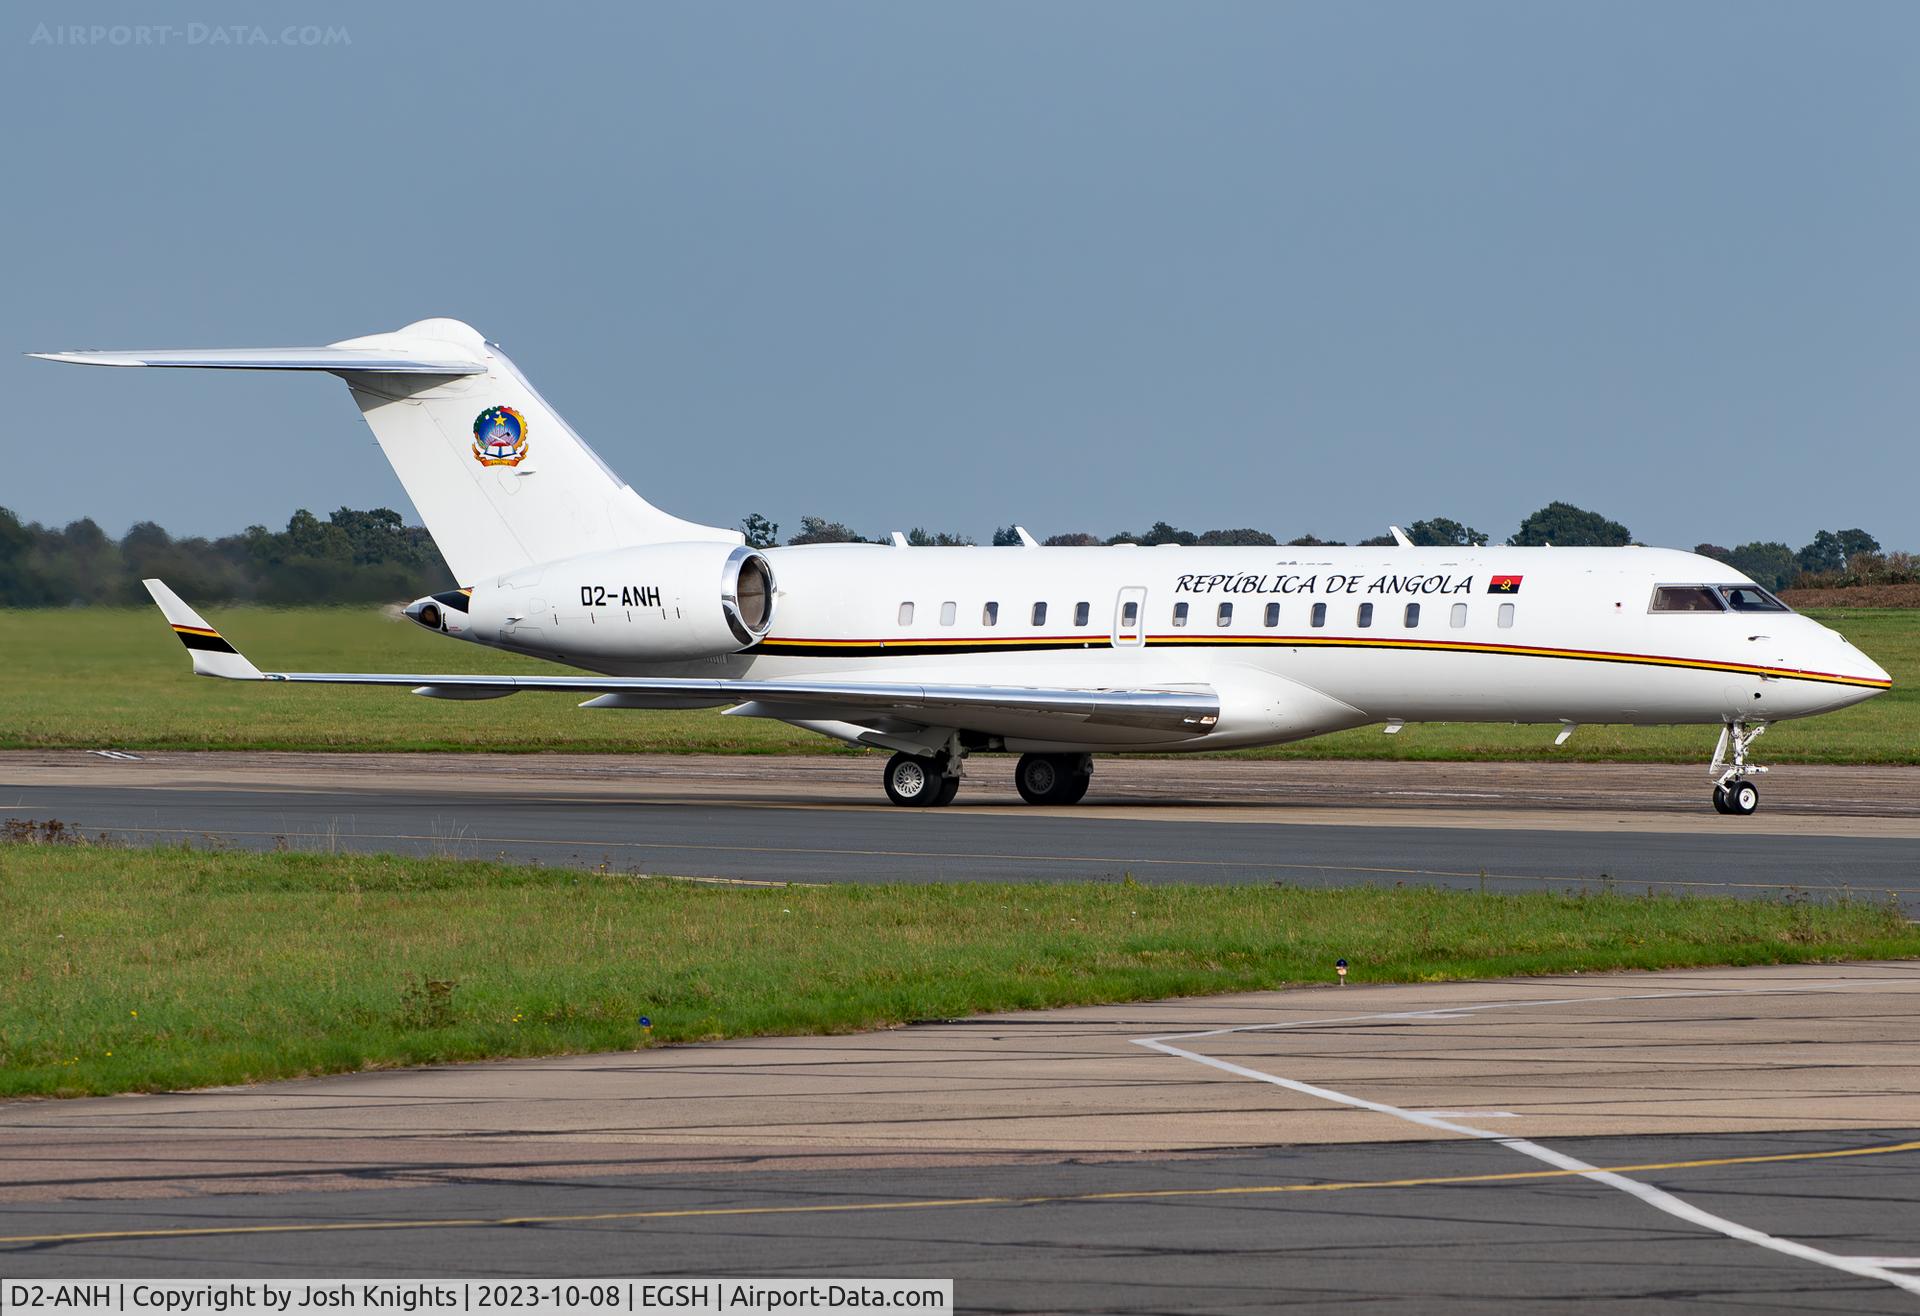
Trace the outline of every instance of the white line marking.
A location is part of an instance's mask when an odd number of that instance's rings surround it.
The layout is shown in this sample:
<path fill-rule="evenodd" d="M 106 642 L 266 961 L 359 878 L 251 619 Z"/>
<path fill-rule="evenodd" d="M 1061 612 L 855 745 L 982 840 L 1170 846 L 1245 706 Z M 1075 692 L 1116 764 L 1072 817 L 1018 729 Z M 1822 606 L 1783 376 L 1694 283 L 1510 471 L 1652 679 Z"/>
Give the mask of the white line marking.
<path fill-rule="evenodd" d="M 1505 1136 L 1447 1118 L 1455 1112 L 1419 1112 L 1283 1077 L 1182 1048 L 1171 1043 L 1248 1032 L 1275 1031 L 1329 1024 L 1398 1020 L 1418 1020 L 1467 1012 L 1572 1004 L 1684 998 L 1706 998 L 1771 994 L 1813 994 L 1845 990 L 1853 983 L 1817 986 L 1658 992 L 1490 1003 L 1429 1010 L 1407 1010 L 1258 1025 L 1246 1025 L 1132 1040 L 1134 1044 L 1336 1104 L 1387 1115 L 1418 1125 L 1493 1142 L 1532 1158 L 1624 1192 L 1671 1216 L 1730 1238 L 1855 1275 L 1878 1280 L 1920 1295 L 1920 1276 L 1904 1275 L 1894 1268 L 1920 1263 L 1920 1259 L 1883 1259 L 1840 1255 L 1778 1237 L 1700 1209 L 1651 1185 L 1597 1167 L 1527 1139 Z M 1856 985 L 1882 986 L 1887 978 Z"/>
<path fill-rule="evenodd" d="M 1446 1110 L 1427 1110 L 1411 1112 L 1416 1114 L 1455 1119 L 1469 1118 L 1484 1119 L 1496 1119 L 1519 1118 L 1514 1112 L 1487 1110 L 1450 1111 Z"/>

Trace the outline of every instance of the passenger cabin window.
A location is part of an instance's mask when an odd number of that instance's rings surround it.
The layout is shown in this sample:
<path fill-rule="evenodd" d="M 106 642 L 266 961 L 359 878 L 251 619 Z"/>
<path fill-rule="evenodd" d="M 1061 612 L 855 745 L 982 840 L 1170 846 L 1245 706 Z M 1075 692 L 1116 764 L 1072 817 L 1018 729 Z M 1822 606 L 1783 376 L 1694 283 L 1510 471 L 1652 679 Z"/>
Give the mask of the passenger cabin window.
<path fill-rule="evenodd" d="M 940 624 L 944 626 L 954 625 L 957 619 L 957 604 L 953 601 L 942 602 L 940 613 Z"/>
<path fill-rule="evenodd" d="M 1031 625 L 1036 628 L 1044 626 L 1047 618 L 1048 605 L 1044 602 L 1037 602 L 1032 606 Z"/>
<path fill-rule="evenodd" d="M 1138 622 L 1138 601 L 1130 600 L 1123 604 L 1121 612 L 1121 625 L 1126 628 L 1134 628 Z"/>
<path fill-rule="evenodd" d="M 899 605 L 898 614 L 898 624 L 902 627 L 908 627 L 913 623 L 915 606 L 913 602 L 903 602 Z"/>
<path fill-rule="evenodd" d="M 1374 605 L 1369 602 L 1360 604 L 1357 610 L 1357 626 L 1361 628 L 1370 628 L 1373 620 Z"/>
<path fill-rule="evenodd" d="M 1649 610 L 1654 613 L 1718 613 L 1724 610 L 1719 597 L 1712 588 L 1702 585 L 1684 585 L 1680 586 L 1660 586 L 1655 588 Z"/>
<path fill-rule="evenodd" d="M 1733 612 L 1790 612 L 1787 605 L 1771 593 L 1757 586 L 1743 585 L 1724 585 L 1715 588 Z"/>
<path fill-rule="evenodd" d="M 1088 625 L 1090 620 L 1090 603 L 1082 601 L 1075 604 L 1074 625 L 1078 627 L 1084 627 Z"/>
<path fill-rule="evenodd" d="M 1458 629 L 1465 627 L 1468 619 L 1468 605 L 1463 602 L 1456 602 L 1451 606 L 1449 623 L 1451 628 Z"/>
<path fill-rule="evenodd" d="M 1513 628 L 1515 612 L 1515 605 L 1510 602 L 1500 604 L 1496 623 L 1501 629 Z"/>
<path fill-rule="evenodd" d="M 1276 602 L 1271 602 L 1266 605 L 1264 616 L 1264 625 L 1270 628 L 1278 626 L 1280 613 L 1280 605 Z"/>
<path fill-rule="evenodd" d="M 1185 601 L 1174 604 L 1172 616 L 1172 626 L 1177 627 L 1186 627 L 1188 619 L 1189 605 Z"/>
<path fill-rule="evenodd" d="M 1222 602 L 1217 610 L 1216 624 L 1221 627 L 1225 627 L 1231 624 L 1233 613 L 1233 605 L 1229 602 Z"/>
<path fill-rule="evenodd" d="M 1323 602 L 1317 602 L 1312 606 L 1311 615 L 1311 626 L 1315 628 L 1321 628 L 1325 626 L 1327 614 L 1327 605 Z"/>
<path fill-rule="evenodd" d="M 1405 607 L 1403 621 L 1404 627 L 1410 629 L 1416 628 L 1420 625 L 1421 605 L 1416 602 L 1410 602 Z"/>
<path fill-rule="evenodd" d="M 983 608 L 982 619 L 983 626 L 990 627 L 997 625 L 998 611 L 998 603 L 994 601 L 986 602 Z"/>

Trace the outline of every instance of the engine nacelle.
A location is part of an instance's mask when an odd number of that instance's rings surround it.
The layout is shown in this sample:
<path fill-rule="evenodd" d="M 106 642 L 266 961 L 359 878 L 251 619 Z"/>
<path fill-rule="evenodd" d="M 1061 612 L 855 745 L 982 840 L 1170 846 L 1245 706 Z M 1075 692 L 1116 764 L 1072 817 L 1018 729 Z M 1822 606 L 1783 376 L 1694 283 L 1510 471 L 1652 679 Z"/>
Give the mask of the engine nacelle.
<path fill-rule="evenodd" d="M 720 657 L 749 647 L 766 635 L 774 616 L 775 582 L 768 560 L 756 550 L 726 543 L 684 542 L 637 546 L 529 567 L 476 586 L 469 595 L 440 595 L 418 601 L 406 611 L 422 625 L 477 642 L 525 651 L 649 663 Z"/>

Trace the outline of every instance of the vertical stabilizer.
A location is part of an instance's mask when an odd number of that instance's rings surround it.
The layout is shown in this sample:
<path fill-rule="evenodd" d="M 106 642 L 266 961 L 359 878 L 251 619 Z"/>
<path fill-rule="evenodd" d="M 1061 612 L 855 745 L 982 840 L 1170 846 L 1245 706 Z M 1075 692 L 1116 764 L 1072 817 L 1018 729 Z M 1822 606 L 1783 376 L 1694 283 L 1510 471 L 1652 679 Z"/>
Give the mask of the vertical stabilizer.
<path fill-rule="evenodd" d="M 653 507 L 608 467 L 545 401 L 502 352 L 462 322 L 436 318 L 390 333 L 335 344 L 336 349 L 471 359 L 484 373 L 450 376 L 342 371 L 366 420 L 427 527 L 462 584 L 470 584 L 531 564 L 637 544 L 684 540 L 741 542 L 738 532 L 684 521 Z"/>
<path fill-rule="evenodd" d="M 616 475 L 540 396 L 504 354 L 467 324 L 451 319 L 428 319 L 391 333 L 348 340 L 323 347 L 45 353 L 51 359 L 94 365 L 263 370 L 327 371 L 345 379 L 372 431 L 445 559 L 464 586 L 534 564 L 634 545 L 674 541 L 743 542 L 738 531 L 689 522 L 658 510 Z"/>

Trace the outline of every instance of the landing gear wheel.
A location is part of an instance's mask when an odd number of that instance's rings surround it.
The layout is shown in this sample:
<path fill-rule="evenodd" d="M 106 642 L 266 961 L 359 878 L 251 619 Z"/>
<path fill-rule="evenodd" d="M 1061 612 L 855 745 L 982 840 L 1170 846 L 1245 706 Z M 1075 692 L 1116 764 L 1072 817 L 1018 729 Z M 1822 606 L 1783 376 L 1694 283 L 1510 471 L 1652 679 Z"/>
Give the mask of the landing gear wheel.
<path fill-rule="evenodd" d="M 1015 778 L 1016 786 L 1023 800 L 1031 804 L 1043 804 L 1052 802 L 1053 794 L 1059 787 L 1062 778 L 1057 759 L 1050 755 L 1026 754 L 1021 757 L 1016 767 Z"/>
<path fill-rule="evenodd" d="M 1091 769 L 1085 756 L 1072 754 L 1025 754 L 1017 763 L 1015 775 L 1016 786 L 1024 801 L 1033 804 L 1076 804 L 1086 794 L 1091 778 Z"/>
<path fill-rule="evenodd" d="M 936 807 L 950 803 L 958 789 L 959 778 L 946 775 L 946 756 L 923 757 L 897 752 L 887 764 L 883 780 L 888 797 L 894 804 L 903 806 Z"/>
<path fill-rule="evenodd" d="M 1734 719 L 1723 726 L 1708 773 L 1714 783 L 1713 802 L 1717 813 L 1739 816 L 1751 815 L 1757 809 L 1759 794 L 1752 777 L 1767 772 L 1767 767 L 1749 762 L 1748 754 L 1753 744 L 1767 729 L 1767 723 Z"/>

